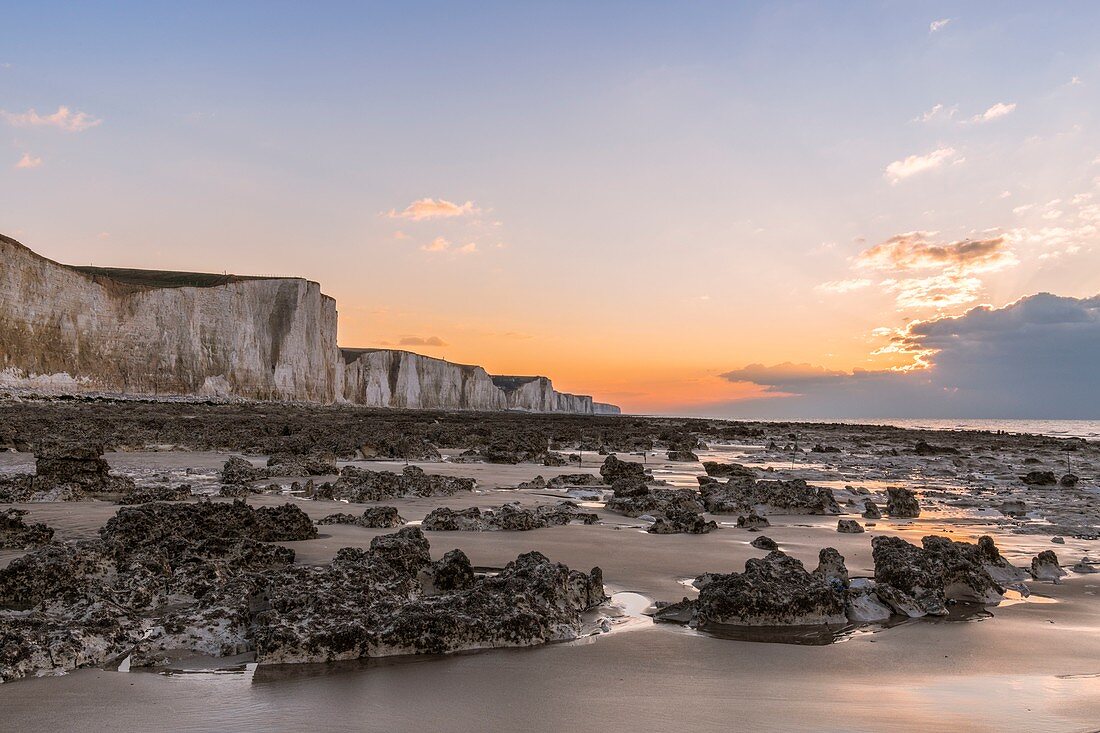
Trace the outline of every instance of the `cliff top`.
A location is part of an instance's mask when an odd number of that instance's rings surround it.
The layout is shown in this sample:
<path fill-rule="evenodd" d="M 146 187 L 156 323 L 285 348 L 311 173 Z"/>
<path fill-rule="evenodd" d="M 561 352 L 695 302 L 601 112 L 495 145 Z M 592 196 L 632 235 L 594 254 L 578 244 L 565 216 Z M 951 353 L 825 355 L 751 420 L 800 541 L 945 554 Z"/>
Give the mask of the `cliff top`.
<path fill-rule="evenodd" d="M 491 379 L 496 386 L 506 391 L 513 391 L 525 385 L 538 380 L 548 378 L 537 376 L 492 375 Z"/>

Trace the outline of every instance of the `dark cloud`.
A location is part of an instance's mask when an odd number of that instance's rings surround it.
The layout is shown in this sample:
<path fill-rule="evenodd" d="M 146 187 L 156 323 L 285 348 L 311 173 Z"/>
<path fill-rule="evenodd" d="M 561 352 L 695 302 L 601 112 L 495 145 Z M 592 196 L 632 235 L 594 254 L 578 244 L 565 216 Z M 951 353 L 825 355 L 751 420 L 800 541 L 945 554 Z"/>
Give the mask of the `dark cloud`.
<path fill-rule="evenodd" d="M 768 417 L 990 417 L 1094 419 L 1100 417 L 1100 296 L 1082 299 L 1040 293 L 1001 308 L 977 307 L 958 317 L 944 317 L 916 323 L 894 341 L 895 349 L 919 356 L 929 368 L 906 371 L 857 371 L 849 375 L 806 365 L 783 364 L 770 367 L 756 364 L 721 375 L 731 381 L 746 381 L 764 386 L 767 391 L 791 396 L 743 401 L 712 406 L 707 413 Z"/>

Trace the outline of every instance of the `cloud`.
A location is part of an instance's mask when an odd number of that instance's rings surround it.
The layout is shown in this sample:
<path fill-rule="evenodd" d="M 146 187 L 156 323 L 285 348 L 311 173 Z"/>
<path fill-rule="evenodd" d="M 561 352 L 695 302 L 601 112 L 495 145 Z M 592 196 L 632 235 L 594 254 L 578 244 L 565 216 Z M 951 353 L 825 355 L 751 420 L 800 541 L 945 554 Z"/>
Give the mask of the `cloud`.
<path fill-rule="evenodd" d="M 451 242 L 443 237 L 437 237 L 431 242 L 421 247 L 422 251 L 433 253 L 450 251 Z"/>
<path fill-rule="evenodd" d="M 926 123 L 941 119 L 952 119 L 958 110 L 958 106 L 956 105 L 950 107 L 937 103 L 929 110 L 913 119 L 914 122 L 921 122 Z"/>
<path fill-rule="evenodd" d="M 392 235 L 395 240 L 405 240 L 410 238 L 409 235 L 402 231 L 397 230 Z"/>
<path fill-rule="evenodd" d="M 945 147 L 933 151 L 925 155 L 911 155 L 902 160 L 898 160 L 891 163 L 885 168 L 885 176 L 895 185 L 900 181 L 915 175 L 940 168 L 943 164 L 957 157 L 956 149 Z"/>
<path fill-rule="evenodd" d="M 932 21 L 929 26 L 929 33 L 935 33 L 941 30 L 947 26 L 952 20 L 951 18 L 945 18 Z"/>
<path fill-rule="evenodd" d="M 856 370 L 848 374 L 806 364 L 751 365 L 720 375 L 730 382 L 749 382 L 763 387 L 770 397 L 710 406 L 709 414 L 785 417 L 820 417 L 883 418 L 894 417 L 1093 418 L 1100 413 L 1100 400 L 1095 365 L 1100 362 L 1100 295 L 1082 299 L 1040 293 L 999 308 L 980 306 L 954 317 L 940 317 L 912 323 L 895 338 L 894 350 L 919 356 L 927 366 L 909 370 Z"/>
<path fill-rule="evenodd" d="M 1018 262 L 1006 243 L 1004 236 L 975 240 L 968 239 L 947 243 L 937 243 L 929 240 L 931 233 L 919 231 L 896 235 L 879 244 L 865 250 L 855 257 L 855 266 L 860 269 L 899 271 L 941 268 L 952 268 L 961 273 L 991 271 L 1014 265 Z"/>
<path fill-rule="evenodd" d="M 871 280 L 864 278 L 850 279 L 833 281 L 829 281 L 819 284 L 816 289 L 823 292 L 841 294 L 850 292 L 868 287 L 872 284 Z"/>
<path fill-rule="evenodd" d="M 398 345 L 405 346 L 440 347 L 448 346 L 449 345 L 437 336 L 422 337 L 418 336 L 404 336 L 399 339 Z"/>
<path fill-rule="evenodd" d="M 43 161 L 41 157 L 33 156 L 29 153 L 24 153 L 20 160 L 13 166 L 18 169 L 31 169 L 39 167 L 42 165 Z"/>
<path fill-rule="evenodd" d="M 416 221 L 444 218 L 460 217 L 480 213 L 480 211 L 472 201 L 467 201 L 461 205 L 442 199 L 425 198 L 413 202 L 400 212 L 392 209 L 385 215 L 391 218 L 398 218 Z"/>
<path fill-rule="evenodd" d="M 982 113 L 974 116 L 969 120 L 973 123 L 982 123 L 992 121 L 1007 116 L 1016 110 L 1017 103 L 1004 103 L 998 102 L 990 107 Z"/>
<path fill-rule="evenodd" d="M 461 254 L 471 254 L 477 252 L 478 250 L 477 244 L 474 242 L 470 242 L 456 249 L 457 252 Z"/>
<path fill-rule="evenodd" d="M 59 106 L 57 112 L 46 116 L 41 115 L 33 108 L 24 113 L 13 113 L 0 110 L 0 116 L 9 124 L 16 127 L 37 127 L 46 126 L 55 127 L 68 132 L 80 132 L 102 124 L 102 119 L 95 118 L 84 112 L 73 113 L 68 106 Z"/>

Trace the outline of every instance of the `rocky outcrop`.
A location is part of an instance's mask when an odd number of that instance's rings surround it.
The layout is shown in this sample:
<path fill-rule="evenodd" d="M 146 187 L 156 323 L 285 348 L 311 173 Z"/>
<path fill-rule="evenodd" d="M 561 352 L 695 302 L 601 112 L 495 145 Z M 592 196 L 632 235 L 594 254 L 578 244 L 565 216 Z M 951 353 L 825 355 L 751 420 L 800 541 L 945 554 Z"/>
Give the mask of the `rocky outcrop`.
<path fill-rule="evenodd" d="M 327 482 L 315 487 L 311 499 L 346 500 L 353 503 L 381 501 L 408 496 L 449 496 L 461 492 L 471 492 L 476 484 L 475 479 L 427 474 L 420 467 L 406 466 L 400 475 L 387 471 L 374 471 L 346 465 L 335 483 Z"/>
<path fill-rule="evenodd" d="M 80 445 L 64 443 L 46 442 L 35 448 L 36 470 L 35 475 L 19 474 L 11 475 L 0 478 L 0 502 L 13 502 L 77 501 L 107 495 L 126 494 L 134 490 L 134 483 L 130 478 L 111 475 L 107 461 L 102 458 L 103 446 L 96 444 Z"/>
<path fill-rule="evenodd" d="M 827 488 L 811 486 L 801 479 L 766 481 L 754 481 L 750 478 L 734 476 L 727 483 L 709 482 L 700 484 L 700 491 L 707 511 L 714 513 L 801 514 L 840 514 L 841 510 L 831 490 Z"/>
<path fill-rule="evenodd" d="M 27 524 L 24 519 L 28 511 L 12 508 L 0 511 L 0 549 L 31 549 L 48 543 L 52 538 L 54 533 L 53 529 L 42 523 Z"/>
<path fill-rule="evenodd" d="M 422 528 L 427 531 L 527 531 L 546 527 L 567 525 L 574 521 L 584 524 L 594 524 L 598 519 L 597 514 L 582 512 L 572 502 L 560 502 L 552 506 L 523 507 L 517 503 L 506 504 L 494 510 L 481 511 L 477 506 L 459 510 L 442 507 L 433 510 L 423 519 Z"/>
<path fill-rule="evenodd" d="M 522 555 L 493 576 L 476 576 L 466 555 L 455 550 L 432 562 L 427 541 L 417 527 L 372 539 L 369 550 L 343 548 L 329 566 L 292 565 L 294 550 L 265 542 L 299 540 L 316 535 L 311 521 L 295 506 L 254 510 L 244 504 L 204 503 L 179 505 L 157 504 L 122 509 L 103 529 L 99 540 L 47 545 L 0 568 L 0 627 L 4 632 L 0 657 L 0 682 L 129 659 L 131 667 L 157 666 L 195 655 L 218 657 L 251 653 L 260 664 L 306 662 L 537 644 L 575 638 L 581 634 L 581 613 L 605 600 L 599 568 L 587 573 L 572 571 L 535 552 Z"/>
<path fill-rule="evenodd" d="M 886 511 L 893 518 L 916 518 L 920 516 L 920 506 L 916 494 L 912 490 L 901 487 L 888 487 L 887 492 L 887 500 Z"/>
<path fill-rule="evenodd" d="M 408 523 L 399 514 L 397 508 L 390 506 L 368 507 L 361 515 L 355 515 L 348 513 L 338 513 L 327 516 L 318 521 L 317 525 L 334 525 L 339 524 L 354 525 L 366 528 L 396 528 Z"/>

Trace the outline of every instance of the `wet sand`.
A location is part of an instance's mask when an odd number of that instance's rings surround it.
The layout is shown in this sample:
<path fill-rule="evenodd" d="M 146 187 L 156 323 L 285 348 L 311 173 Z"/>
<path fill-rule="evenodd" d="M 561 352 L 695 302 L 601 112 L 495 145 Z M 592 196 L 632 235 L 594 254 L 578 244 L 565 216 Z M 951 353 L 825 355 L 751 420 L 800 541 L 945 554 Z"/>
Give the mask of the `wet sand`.
<path fill-rule="evenodd" d="M 264 667 L 254 672 L 185 674 L 83 670 L 63 677 L 25 680 L 0 686 L 4 730 L 71 730 L 76 720 L 84 730 L 300 730 L 321 727 L 331 730 L 613 730 L 722 729 L 854 731 L 1081 731 L 1100 730 L 1100 575 L 1071 575 L 1059 584 L 1029 582 L 1032 599 L 994 608 L 970 621 L 916 620 L 877 631 L 865 630 L 827 647 L 733 641 L 643 620 L 623 631 L 550 647 L 336 665 Z M 715 516 L 723 528 L 709 535 L 649 535 L 644 522 L 596 509 L 602 523 L 516 532 L 428 532 L 434 558 L 457 546 L 466 552 L 475 566 L 498 567 L 532 548 L 577 569 L 602 566 L 609 591 L 634 591 L 652 599 L 674 600 L 695 593 L 681 581 L 703 572 L 741 570 L 745 559 L 766 554 L 748 545 L 758 535 L 729 526 L 737 517 Z M 1066 537 L 1066 545 L 1051 545 L 1049 536 L 1011 533 L 998 517 L 936 505 L 919 520 L 880 520 L 863 535 L 837 534 L 836 517 L 770 516 L 773 526 L 763 532 L 812 568 L 821 546 L 837 547 L 853 576 L 873 574 L 869 539 L 877 533 L 902 535 L 913 542 L 929 532 L 969 540 L 991 532 L 1009 561 L 1024 566 L 1037 551 L 1054 548 L 1067 566 L 1098 544 Z M 471 495 L 390 501 L 407 520 L 418 521 L 434 507 L 494 506 L 517 500 L 527 504 L 556 501 L 558 492 L 502 489 L 533 477 L 577 472 L 578 468 L 421 463 L 428 472 L 477 477 L 480 489 Z M 27 504 L 28 520 L 48 522 L 61 540 L 92 536 L 118 507 L 104 502 Z M 218 453 L 126 453 L 107 456 L 119 472 L 191 472 L 197 486 L 226 459 Z M 320 539 L 293 543 L 298 563 L 326 563 L 341 546 L 364 546 L 385 530 L 323 525 Z M 655 475 L 689 486 L 700 465 L 657 463 Z M 357 508 L 346 503 L 292 499 L 313 518 Z M 0 471 L 28 462 L 25 454 L 0 454 Z M 263 495 L 248 499 L 255 505 L 285 503 L 286 497 Z M 0 566 L 22 553 L 0 550 Z M 597 457 L 586 456 L 585 472 L 596 472 Z M 368 467 L 399 469 L 404 463 L 371 463 Z M 730 457 L 719 449 L 701 457 Z"/>

